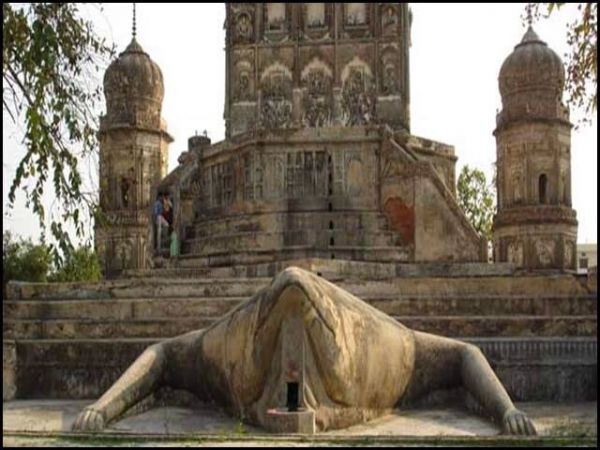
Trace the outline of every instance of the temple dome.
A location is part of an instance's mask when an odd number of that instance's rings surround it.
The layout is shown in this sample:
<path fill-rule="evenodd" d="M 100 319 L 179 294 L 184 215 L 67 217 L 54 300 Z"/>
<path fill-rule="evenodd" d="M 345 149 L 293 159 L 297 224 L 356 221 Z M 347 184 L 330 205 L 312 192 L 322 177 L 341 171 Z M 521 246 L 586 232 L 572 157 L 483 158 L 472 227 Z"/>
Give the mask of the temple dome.
<path fill-rule="evenodd" d="M 152 100 L 162 103 L 164 92 L 163 78 L 162 73 L 159 67 L 144 51 L 134 37 L 131 42 L 125 50 L 121 53 L 117 59 L 110 64 L 105 73 L 104 80 L 104 89 L 107 101 L 110 105 L 111 98 L 116 97 L 126 97 L 134 99 L 147 100 Z"/>
<path fill-rule="evenodd" d="M 550 90 L 560 98 L 564 86 L 565 74 L 563 63 L 559 56 L 542 41 L 530 26 L 519 44 L 515 47 L 513 52 L 506 58 L 500 70 L 499 79 L 499 88 L 503 99 L 509 96 L 525 91 Z"/>

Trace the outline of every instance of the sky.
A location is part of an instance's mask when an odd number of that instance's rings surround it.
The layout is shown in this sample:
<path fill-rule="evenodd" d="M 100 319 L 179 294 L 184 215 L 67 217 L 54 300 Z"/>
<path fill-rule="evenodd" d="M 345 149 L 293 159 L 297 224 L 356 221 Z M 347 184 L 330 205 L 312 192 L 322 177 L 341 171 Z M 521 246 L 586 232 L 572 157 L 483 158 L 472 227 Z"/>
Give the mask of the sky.
<path fill-rule="evenodd" d="M 496 111 L 501 108 L 497 79 L 501 64 L 519 42 L 525 31 L 522 20 L 524 4 L 422 4 L 410 4 L 413 12 L 412 43 L 410 54 L 411 100 L 411 134 L 454 145 L 457 158 L 456 171 L 457 178 L 463 165 L 480 168 L 490 180 L 496 153 L 494 131 Z M 206 130 L 213 143 L 224 139 L 223 111 L 225 87 L 225 32 L 223 28 L 226 7 L 221 3 L 179 4 L 137 3 L 137 40 L 162 70 L 165 88 L 162 114 L 175 141 L 170 147 L 169 170 L 175 169 L 180 152 L 186 150 L 188 137 Z M 597 243 L 597 126 L 595 118 L 592 124 L 572 131 L 572 199 L 579 223 L 578 243 Z M 3 112 L 3 228 L 25 237 L 31 236 L 35 241 L 40 233 L 37 218 L 25 208 L 24 194 L 18 195 L 14 210 L 7 211 L 9 185 L 24 151 L 20 141 L 20 131 Z M 103 11 L 84 6 L 83 12 L 93 19 L 99 33 L 115 44 L 119 53 L 131 40 L 132 4 L 108 3 L 103 5 Z M 566 42 L 566 24 L 573 18 L 574 8 L 567 8 L 549 19 L 533 24 L 537 34 L 563 58 L 568 49 Z M 84 167 L 87 187 L 97 188 L 97 163 Z M 54 200 L 49 191 L 44 198 L 49 211 Z M 99 113 L 106 111 L 103 104 L 97 106 Z M 571 119 L 575 119 L 580 112 L 572 111 Z"/>

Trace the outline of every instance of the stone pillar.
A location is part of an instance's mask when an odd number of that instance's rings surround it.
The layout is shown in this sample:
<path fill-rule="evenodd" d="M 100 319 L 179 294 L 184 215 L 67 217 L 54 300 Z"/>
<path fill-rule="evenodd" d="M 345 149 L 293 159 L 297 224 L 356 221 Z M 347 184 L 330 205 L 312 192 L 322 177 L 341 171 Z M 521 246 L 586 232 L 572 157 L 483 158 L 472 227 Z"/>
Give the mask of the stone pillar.
<path fill-rule="evenodd" d="M 300 127 L 302 119 L 303 112 L 302 103 L 302 95 L 303 93 L 301 88 L 294 88 L 293 91 L 292 116 L 292 127 Z"/>
<path fill-rule="evenodd" d="M 341 87 L 333 87 L 333 102 L 332 121 L 333 126 L 343 126 L 342 95 L 342 91 Z"/>

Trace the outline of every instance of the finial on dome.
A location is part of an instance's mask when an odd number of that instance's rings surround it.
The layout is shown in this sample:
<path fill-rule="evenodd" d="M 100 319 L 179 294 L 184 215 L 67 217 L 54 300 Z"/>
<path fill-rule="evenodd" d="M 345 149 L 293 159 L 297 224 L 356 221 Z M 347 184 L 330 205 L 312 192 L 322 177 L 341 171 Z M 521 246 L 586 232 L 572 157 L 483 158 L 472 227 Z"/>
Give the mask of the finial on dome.
<path fill-rule="evenodd" d="M 135 39 L 136 37 L 136 3 L 133 3 L 133 11 L 132 30 L 132 38 Z"/>
<path fill-rule="evenodd" d="M 532 26 L 529 26 L 519 45 L 521 45 L 531 43 L 538 43 L 546 45 L 537 34 L 534 30 Z"/>
<path fill-rule="evenodd" d="M 530 28 L 532 27 L 533 19 L 532 4 L 530 3 L 528 3 L 526 7 L 527 19 L 528 27 Z"/>

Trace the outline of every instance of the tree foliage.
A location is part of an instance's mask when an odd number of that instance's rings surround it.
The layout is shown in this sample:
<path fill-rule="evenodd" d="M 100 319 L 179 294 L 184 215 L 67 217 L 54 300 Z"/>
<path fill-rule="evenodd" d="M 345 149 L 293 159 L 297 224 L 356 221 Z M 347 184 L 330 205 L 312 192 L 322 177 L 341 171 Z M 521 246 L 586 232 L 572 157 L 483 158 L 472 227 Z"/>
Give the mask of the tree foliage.
<path fill-rule="evenodd" d="M 3 235 L 3 289 L 10 280 L 21 281 L 44 282 L 97 281 L 101 279 L 101 269 L 98 257 L 90 246 L 81 246 L 68 254 L 60 267 L 56 268 L 53 264 L 50 248 L 43 243 L 35 244 L 29 239 L 18 238 L 6 230 Z"/>
<path fill-rule="evenodd" d="M 58 245 L 50 246 L 56 262 L 61 262 L 62 258 L 74 249 L 64 224 L 74 224 L 77 237 L 85 237 L 83 217 L 85 213 L 92 214 L 95 209 L 96 193 L 83 192 L 78 162 L 98 152 L 96 134 L 98 119 L 94 106 L 100 99 L 100 83 L 97 74 L 114 50 L 95 34 L 92 22 L 83 18 L 79 9 L 80 5 L 73 3 L 37 3 L 19 4 L 3 3 L 3 109 L 22 130 L 25 154 L 19 163 L 9 191 L 9 208 L 14 206 L 17 190 L 22 189 L 25 194 L 26 206 L 32 210 L 38 218 L 42 231 L 42 240 L 45 241 L 46 215 L 42 199 L 46 183 L 51 181 L 58 206 L 50 212 L 50 230 Z"/>
<path fill-rule="evenodd" d="M 91 281 L 99 281 L 102 277 L 100 262 L 95 252 L 92 247 L 87 245 L 80 247 L 68 254 L 60 268 L 55 272 L 49 276 L 49 281 L 56 282 Z"/>
<path fill-rule="evenodd" d="M 597 3 L 529 3 L 527 9 L 536 18 L 542 17 L 547 18 L 567 5 L 577 8 L 577 18 L 567 25 L 567 42 L 569 46 L 569 52 L 566 56 L 567 67 L 566 72 L 566 90 L 569 97 L 568 101 L 571 105 L 581 109 L 585 114 L 584 122 L 590 122 L 597 108 Z"/>
<path fill-rule="evenodd" d="M 35 244 L 30 240 L 16 239 L 10 232 L 6 231 L 3 234 L 3 292 L 8 281 L 13 280 L 37 282 L 45 282 L 52 265 L 52 259 L 48 248 L 42 244 Z"/>
<path fill-rule="evenodd" d="M 476 168 L 472 169 L 466 164 L 462 169 L 458 179 L 457 188 L 458 202 L 465 213 L 469 221 L 478 233 L 490 241 L 492 237 L 492 222 L 495 209 L 494 192 L 493 185 L 487 185 L 485 174 L 480 170 Z"/>

